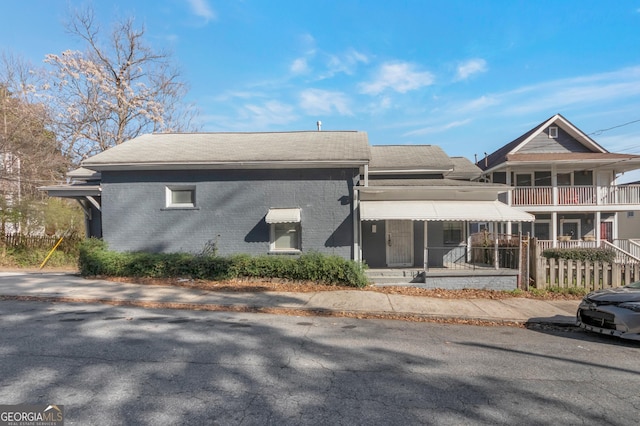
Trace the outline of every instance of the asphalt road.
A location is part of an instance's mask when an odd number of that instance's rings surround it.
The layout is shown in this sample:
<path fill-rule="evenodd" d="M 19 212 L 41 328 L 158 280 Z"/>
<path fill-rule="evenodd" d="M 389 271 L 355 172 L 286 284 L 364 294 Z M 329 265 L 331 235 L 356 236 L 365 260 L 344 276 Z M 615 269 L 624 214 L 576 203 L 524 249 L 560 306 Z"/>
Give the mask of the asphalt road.
<path fill-rule="evenodd" d="M 468 424 L 571 425 L 636 425 L 640 414 L 640 344 L 586 333 L 576 329 L 532 329 L 445 325 L 391 321 L 145 309 L 91 305 L 0 301 L 0 404 L 64 404 L 67 425 L 91 425 L 308 425 L 463 425 Z"/>

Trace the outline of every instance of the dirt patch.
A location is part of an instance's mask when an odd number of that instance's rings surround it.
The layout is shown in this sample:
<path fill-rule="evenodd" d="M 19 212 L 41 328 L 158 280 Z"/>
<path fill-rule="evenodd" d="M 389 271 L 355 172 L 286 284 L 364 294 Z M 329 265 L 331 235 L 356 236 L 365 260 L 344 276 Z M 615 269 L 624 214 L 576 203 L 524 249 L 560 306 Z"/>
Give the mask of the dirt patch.
<path fill-rule="evenodd" d="M 155 278 L 133 278 L 111 277 L 98 277 L 106 280 L 150 285 L 173 286 L 212 291 L 231 292 L 265 292 L 269 291 L 298 293 L 348 290 L 353 291 L 371 291 L 388 294 L 394 294 L 447 299 L 492 299 L 496 300 L 517 297 L 547 300 L 580 300 L 583 296 L 559 293 L 547 292 L 542 294 L 530 292 L 508 292 L 504 291 L 467 289 L 460 290 L 428 289 L 406 286 L 385 286 L 381 287 L 371 286 L 359 289 L 354 287 L 334 286 L 310 282 L 295 282 L 283 280 L 240 280 L 214 281 L 168 278 L 163 279 Z"/>

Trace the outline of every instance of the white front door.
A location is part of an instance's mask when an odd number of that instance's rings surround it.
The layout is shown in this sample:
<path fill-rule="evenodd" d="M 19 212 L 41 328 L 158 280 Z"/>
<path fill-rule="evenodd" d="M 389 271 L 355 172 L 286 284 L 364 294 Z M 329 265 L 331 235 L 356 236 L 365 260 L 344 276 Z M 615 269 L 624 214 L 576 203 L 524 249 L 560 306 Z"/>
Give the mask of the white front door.
<path fill-rule="evenodd" d="M 406 220 L 386 220 L 386 252 L 387 266 L 391 267 L 404 266 L 413 266 L 413 222 Z"/>

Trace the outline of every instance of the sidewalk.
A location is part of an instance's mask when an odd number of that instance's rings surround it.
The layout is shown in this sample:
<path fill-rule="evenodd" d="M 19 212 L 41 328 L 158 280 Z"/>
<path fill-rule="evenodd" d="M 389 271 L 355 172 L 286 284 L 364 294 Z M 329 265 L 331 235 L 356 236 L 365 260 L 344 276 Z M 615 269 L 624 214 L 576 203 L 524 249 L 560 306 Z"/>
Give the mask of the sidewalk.
<path fill-rule="evenodd" d="M 344 316 L 372 315 L 381 318 L 423 317 L 428 319 L 483 321 L 509 323 L 543 323 L 561 325 L 575 325 L 575 314 L 579 301 L 551 301 L 517 298 L 499 300 L 479 299 L 447 299 L 387 294 L 370 291 L 353 290 L 304 293 L 276 292 L 220 292 L 165 286 L 155 286 L 115 282 L 104 280 L 86 279 L 70 273 L 0 272 L 0 299 L 27 300 L 45 300 L 67 302 L 100 303 L 141 306 L 149 306 L 161 308 L 270 312 L 274 313 L 283 312 Z"/>

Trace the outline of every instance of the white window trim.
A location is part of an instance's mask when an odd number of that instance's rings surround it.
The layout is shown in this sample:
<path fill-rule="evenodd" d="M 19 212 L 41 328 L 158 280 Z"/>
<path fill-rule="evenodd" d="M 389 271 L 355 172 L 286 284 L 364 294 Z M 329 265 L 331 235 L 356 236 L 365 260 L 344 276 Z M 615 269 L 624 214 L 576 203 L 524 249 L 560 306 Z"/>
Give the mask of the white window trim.
<path fill-rule="evenodd" d="M 195 195 L 196 187 L 193 185 L 170 185 L 166 187 L 166 192 L 165 208 L 196 208 L 196 193 Z M 193 203 L 172 203 L 172 191 L 193 191 Z"/>
<path fill-rule="evenodd" d="M 558 131 L 558 127 L 556 126 L 553 126 L 549 127 L 549 130 L 548 134 L 549 138 L 553 139 L 557 139 L 558 137 L 559 132 Z"/>
<path fill-rule="evenodd" d="M 302 232 L 301 222 L 293 222 L 297 227 L 297 244 L 298 248 L 292 248 L 280 249 L 276 248 L 275 227 L 278 223 L 269 223 L 270 233 L 270 241 L 269 252 L 276 254 L 298 254 L 302 252 L 301 248 L 302 246 L 302 240 L 301 236 Z"/>

